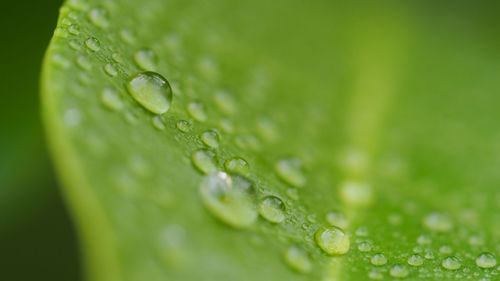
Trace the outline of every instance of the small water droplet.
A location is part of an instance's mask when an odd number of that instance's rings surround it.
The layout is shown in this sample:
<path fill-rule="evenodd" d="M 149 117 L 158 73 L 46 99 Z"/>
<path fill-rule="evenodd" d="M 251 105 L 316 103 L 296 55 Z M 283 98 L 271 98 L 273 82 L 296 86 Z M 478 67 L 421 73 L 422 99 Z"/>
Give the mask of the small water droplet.
<path fill-rule="evenodd" d="M 152 117 L 152 123 L 155 128 L 161 131 L 165 129 L 165 123 L 164 125 L 165 120 L 163 116 L 157 116 L 159 115 Z"/>
<path fill-rule="evenodd" d="M 188 112 L 191 117 L 198 121 L 202 122 L 206 121 L 207 117 L 205 107 L 203 103 L 199 102 L 192 102 L 188 104 L 187 109 Z"/>
<path fill-rule="evenodd" d="M 444 268 L 450 270 L 456 270 L 460 268 L 461 267 L 461 263 L 459 259 L 458 258 L 454 256 L 452 256 L 445 258 L 441 263 Z"/>
<path fill-rule="evenodd" d="M 193 153 L 191 158 L 194 165 L 197 168 L 203 173 L 208 174 L 215 172 L 217 170 L 214 161 L 215 155 L 213 152 L 206 150 L 201 149 L 194 152 Z"/>
<path fill-rule="evenodd" d="M 255 151 L 259 150 L 260 148 L 260 143 L 258 139 L 255 136 L 251 135 L 239 135 L 241 136 L 236 136 L 235 141 L 236 145 L 241 148 L 244 149 L 251 149 Z"/>
<path fill-rule="evenodd" d="M 299 248 L 295 246 L 292 246 L 285 251 L 284 258 L 287 264 L 293 269 L 301 273 L 306 273 L 310 271 L 312 267 L 312 265 L 307 255 L 304 251 Z"/>
<path fill-rule="evenodd" d="M 123 103 L 119 96 L 117 92 L 111 88 L 105 88 L 101 93 L 100 99 L 103 105 L 112 110 L 121 110 L 123 107 Z"/>
<path fill-rule="evenodd" d="M 218 133 L 214 130 L 209 130 L 204 132 L 203 132 L 200 137 L 203 143 L 209 147 L 213 148 L 217 148 L 219 145 L 220 137 Z"/>
<path fill-rule="evenodd" d="M 315 240 L 319 247 L 326 253 L 330 255 L 341 255 L 345 254 L 349 250 L 350 244 L 350 240 L 343 230 L 337 227 L 333 226 L 323 227 L 318 230 L 315 235 Z"/>
<path fill-rule="evenodd" d="M 450 246 L 444 245 L 439 248 L 439 252 L 442 254 L 448 254 L 448 255 L 452 253 L 452 248 Z"/>
<path fill-rule="evenodd" d="M 54 53 L 52 57 L 52 61 L 57 65 L 63 68 L 68 68 L 70 64 L 68 60 L 65 57 L 58 53 Z"/>
<path fill-rule="evenodd" d="M 288 188 L 286 192 L 289 197 L 294 200 L 298 200 L 299 198 L 298 190 L 295 188 Z"/>
<path fill-rule="evenodd" d="M 83 69 L 86 70 L 90 70 L 92 67 L 91 63 L 88 57 L 81 55 L 77 58 L 77 65 Z"/>
<path fill-rule="evenodd" d="M 116 68 L 113 64 L 109 63 L 106 63 L 103 68 L 106 74 L 107 74 L 112 77 L 115 77 L 118 73 Z"/>
<path fill-rule="evenodd" d="M 192 127 L 192 124 L 189 122 L 185 120 L 179 120 L 176 124 L 177 129 L 178 129 L 182 132 L 186 133 L 190 131 Z"/>
<path fill-rule="evenodd" d="M 423 219 L 423 225 L 430 230 L 438 232 L 446 232 L 450 231 L 453 227 L 453 222 L 450 217 L 444 214 L 440 213 L 432 213 L 428 215 Z"/>
<path fill-rule="evenodd" d="M 483 252 L 477 257 L 475 261 L 476 265 L 482 268 L 491 268 L 496 266 L 497 262 L 496 258 L 493 255 L 493 254 L 487 252 Z"/>
<path fill-rule="evenodd" d="M 216 91 L 213 98 L 214 98 L 214 102 L 219 110 L 223 113 L 226 114 L 231 115 L 235 113 L 236 109 L 236 104 L 233 97 L 228 93 L 229 92 L 219 90 L 217 91 Z"/>
<path fill-rule="evenodd" d="M 77 35 L 80 33 L 78 25 L 72 24 L 74 25 L 70 25 L 68 28 L 68 31 L 70 34 Z"/>
<path fill-rule="evenodd" d="M 326 221 L 330 224 L 334 226 L 337 226 L 343 229 L 345 229 L 348 227 L 349 223 L 347 219 L 343 213 L 338 211 L 333 211 L 326 214 Z"/>
<path fill-rule="evenodd" d="M 368 275 L 369 278 L 375 280 L 381 280 L 383 279 L 383 275 L 382 273 L 378 271 L 373 270 L 369 272 Z"/>
<path fill-rule="evenodd" d="M 358 250 L 362 252 L 367 252 L 371 251 L 372 247 L 372 245 L 368 242 L 363 242 L 358 245 Z"/>
<path fill-rule="evenodd" d="M 417 243 L 421 245 L 427 245 L 431 243 L 431 239 L 427 236 L 425 235 L 420 235 L 417 239 Z"/>
<path fill-rule="evenodd" d="M 141 72 L 132 77 L 127 84 L 127 88 L 134 99 L 146 109 L 156 114 L 164 114 L 169 108 L 172 101 L 172 92 L 169 83 L 164 77 L 157 73 L 153 72 Z"/>
<path fill-rule="evenodd" d="M 155 70 L 157 62 L 157 58 L 155 53 L 153 50 L 145 48 L 145 49 L 138 50 L 134 55 L 134 59 L 138 66 L 144 70 Z"/>
<path fill-rule="evenodd" d="M 230 119 L 222 119 L 219 121 L 219 125 L 221 129 L 225 132 L 230 134 L 234 132 L 234 127 Z"/>
<path fill-rule="evenodd" d="M 200 194 L 203 202 L 212 215 L 229 225 L 236 228 L 244 228 L 250 226 L 257 219 L 257 212 L 248 193 L 247 186 L 248 182 L 242 184 L 237 181 L 232 179 L 229 175 L 223 172 L 216 172 L 204 177 L 200 185 Z"/>
<path fill-rule="evenodd" d="M 281 223 L 285 218 L 285 206 L 282 200 L 275 196 L 268 196 L 261 201 L 259 205 L 259 212 L 262 217 L 269 221 L 273 223 Z"/>
<path fill-rule="evenodd" d="M 123 41 L 129 44 L 131 44 L 135 42 L 135 37 L 132 31 L 133 30 L 127 29 L 122 29 L 120 32 L 120 36 Z"/>
<path fill-rule="evenodd" d="M 367 237 L 369 234 L 367 227 L 363 226 L 361 226 L 356 229 L 355 234 L 357 236 L 363 237 Z"/>
<path fill-rule="evenodd" d="M 114 53 L 112 54 L 112 58 L 115 62 L 119 63 L 122 63 L 123 61 L 123 59 L 119 53 Z"/>
<path fill-rule="evenodd" d="M 72 40 L 69 41 L 68 44 L 71 48 L 75 50 L 79 50 L 81 49 L 80 45 L 77 40 L 72 39 Z"/>
<path fill-rule="evenodd" d="M 97 38 L 91 37 L 85 41 L 85 44 L 89 50 L 96 52 L 100 50 L 100 43 Z"/>
<path fill-rule="evenodd" d="M 406 266 L 404 265 L 399 264 L 394 266 L 390 269 L 389 273 L 392 277 L 399 278 L 404 278 L 408 276 L 409 272 Z"/>
<path fill-rule="evenodd" d="M 291 157 L 293 158 L 283 158 L 277 161 L 274 166 L 276 172 L 282 180 L 291 185 L 297 187 L 301 187 L 305 185 L 306 179 L 303 173 L 301 161 L 297 158 Z"/>
<path fill-rule="evenodd" d="M 225 166 L 226 170 L 232 173 L 234 173 L 242 175 L 248 175 L 249 171 L 249 165 L 247 161 L 242 158 L 238 157 L 234 157 L 234 158 L 229 159 L 225 162 Z"/>
<path fill-rule="evenodd" d="M 423 259 L 420 255 L 414 254 L 409 257 L 407 262 L 408 262 L 409 265 L 414 266 L 419 266 L 423 265 L 424 260 Z"/>
<path fill-rule="evenodd" d="M 377 266 L 381 266 L 386 264 L 387 263 L 387 259 L 385 255 L 382 253 L 377 253 L 379 254 L 375 254 L 370 260 L 373 265 Z"/>
<path fill-rule="evenodd" d="M 88 15 L 91 22 L 98 27 L 105 28 L 109 25 L 108 16 L 108 11 L 102 8 L 95 8 L 90 10 Z"/>
<path fill-rule="evenodd" d="M 373 193 L 372 189 L 370 185 L 364 182 L 350 181 L 346 181 L 341 185 L 340 190 L 340 195 L 344 202 L 350 205 L 363 207 L 371 204 L 373 200 Z"/>

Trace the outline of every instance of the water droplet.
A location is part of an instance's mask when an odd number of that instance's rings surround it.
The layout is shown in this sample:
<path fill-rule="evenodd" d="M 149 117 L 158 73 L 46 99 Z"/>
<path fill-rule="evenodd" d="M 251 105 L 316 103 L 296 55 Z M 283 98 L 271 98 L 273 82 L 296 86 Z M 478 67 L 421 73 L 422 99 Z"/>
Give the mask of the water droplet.
<path fill-rule="evenodd" d="M 146 109 L 156 114 L 164 114 L 169 108 L 172 101 L 172 92 L 169 84 L 167 80 L 159 74 L 154 72 L 141 72 L 132 77 L 127 84 L 127 88 L 134 99 Z"/>
<path fill-rule="evenodd" d="M 116 67 L 112 64 L 109 63 L 105 64 L 103 68 L 106 74 L 107 74 L 112 77 L 116 76 L 118 73 Z"/>
<path fill-rule="evenodd" d="M 356 236 L 365 237 L 369 235 L 369 233 L 367 227 L 363 226 L 361 226 L 356 229 L 355 234 Z"/>
<path fill-rule="evenodd" d="M 245 186 L 249 182 L 241 184 L 237 181 L 232 179 L 229 175 L 223 172 L 216 172 L 204 177 L 200 185 L 200 194 L 203 202 L 212 215 L 229 225 L 238 228 L 244 228 L 249 226 L 257 219 L 257 212 L 247 190 L 249 188 Z"/>
<path fill-rule="evenodd" d="M 459 259 L 456 257 L 452 256 L 444 259 L 441 264 L 445 269 L 452 270 L 456 270 L 460 268 L 461 267 L 461 263 Z"/>
<path fill-rule="evenodd" d="M 203 143 L 209 147 L 213 148 L 217 148 L 219 144 L 220 138 L 219 134 L 214 130 L 209 130 L 204 132 L 203 132 L 200 137 Z"/>
<path fill-rule="evenodd" d="M 214 162 L 215 155 L 213 152 L 206 150 L 201 149 L 194 152 L 193 153 L 191 158 L 194 165 L 197 168 L 202 172 L 206 174 L 209 174 L 214 172 L 217 170 Z"/>
<path fill-rule="evenodd" d="M 54 35 L 61 38 L 67 38 L 68 35 L 67 30 L 61 27 L 57 27 L 54 32 Z"/>
<path fill-rule="evenodd" d="M 285 251 L 284 258 L 287 264 L 293 269 L 301 273 L 306 273 L 310 271 L 312 267 L 312 265 L 307 255 L 304 251 L 299 248 L 295 246 L 292 246 Z"/>
<path fill-rule="evenodd" d="M 477 266 L 481 267 L 482 268 L 491 268 L 496 266 L 497 262 L 496 258 L 493 255 L 493 254 L 487 252 L 483 252 L 477 257 L 475 261 Z"/>
<path fill-rule="evenodd" d="M 424 260 L 423 259 L 420 255 L 415 254 L 411 256 L 410 256 L 407 261 L 409 265 L 414 266 L 419 266 L 423 265 Z"/>
<path fill-rule="evenodd" d="M 90 10 L 88 15 L 91 22 L 98 27 L 105 28 L 109 25 L 108 17 L 108 13 L 105 9 L 101 8 L 95 8 Z"/>
<path fill-rule="evenodd" d="M 268 196 L 261 201 L 259 205 L 259 212 L 262 217 L 269 221 L 273 223 L 281 223 L 285 218 L 285 206 L 282 200 L 275 196 Z"/>
<path fill-rule="evenodd" d="M 81 48 L 80 49 L 80 44 L 75 40 L 73 39 L 69 41 L 68 44 L 72 49 L 76 50 L 80 50 Z"/>
<path fill-rule="evenodd" d="M 234 173 L 242 175 L 248 175 L 249 171 L 249 165 L 247 161 L 246 161 L 242 158 L 238 157 L 234 157 L 234 158 L 229 159 L 225 162 L 225 166 L 226 170 L 232 173 Z"/>
<path fill-rule="evenodd" d="M 369 272 L 368 275 L 369 278 L 375 280 L 379 280 L 383 279 L 383 274 L 381 272 L 372 270 L 372 271 Z"/>
<path fill-rule="evenodd" d="M 200 102 L 192 102 L 188 104 L 187 109 L 188 112 L 191 117 L 198 121 L 202 122 L 206 121 L 207 117 L 204 104 Z"/>
<path fill-rule="evenodd" d="M 364 207 L 362 206 L 367 206 L 371 204 L 373 200 L 373 194 L 372 189 L 370 185 L 364 182 L 350 181 L 346 181 L 341 185 L 340 190 L 340 195 L 344 202 L 350 205 Z"/>
<path fill-rule="evenodd" d="M 152 123 L 155 128 L 159 130 L 164 130 L 165 128 L 165 123 L 164 125 L 165 119 L 164 120 L 163 116 L 154 116 L 152 119 Z"/>
<path fill-rule="evenodd" d="M 70 34 L 77 35 L 81 32 L 79 32 L 79 27 L 77 25 L 73 24 L 74 25 L 70 25 L 68 28 L 68 31 Z"/>
<path fill-rule="evenodd" d="M 64 119 L 63 117 L 64 122 L 67 127 L 75 127 L 81 124 L 82 116 L 79 110 L 75 108 L 73 108 L 68 110 L 64 113 Z"/>
<path fill-rule="evenodd" d="M 86 70 L 90 70 L 92 67 L 90 60 L 86 56 L 80 55 L 77 59 L 77 65 L 83 69 Z"/>
<path fill-rule="evenodd" d="M 275 163 L 275 170 L 281 179 L 287 183 L 293 186 L 297 187 L 301 187 L 305 185 L 306 179 L 303 173 L 301 161 L 297 158 L 282 158 Z"/>
<path fill-rule="evenodd" d="M 439 252 L 442 254 L 451 254 L 452 252 L 452 248 L 450 246 L 444 245 L 439 248 Z"/>
<path fill-rule="evenodd" d="M 230 134 L 234 132 L 234 128 L 232 123 L 231 120 L 227 119 L 222 119 L 219 121 L 219 125 L 222 130 L 227 133 L 231 133 Z"/>
<path fill-rule="evenodd" d="M 155 70 L 157 61 L 157 58 L 155 53 L 153 50 L 144 48 L 138 51 L 134 54 L 134 59 L 138 66 L 144 70 Z"/>
<path fill-rule="evenodd" d="M 362 252 L 367 252 L 371 251 L 372 247 L 372 245 L 368 242 L 363 242 L 358 245 L 358 250 Z"/>
<path fill-rule="evenodd" d="M 432 213 L 428 215 L 423 219 L 423 225 L 430 230 L 438 232 L 446 232 L 450 231 L 453 227 L 453 222 L 450 217 L 444 214 L 440 213 Z"/>
<path fill-rule="evenodd" d="M 373 265 L 377 266 L 381 266 L 386 264 L 387 263 L 387 259 L 385 255 L 381 253 L 377 253 L 379 254 L 375 254 L 370 260 Z"/>
<path fill-rule="evenodd" d="M 101 93 L 100 99 L 103 105 L 112 110 L 121 110 L 123 107 L 123 103 L 118 94 L 116 91 L 110 88 L 105 88 Z"/>
<path fill-rule="evenodd" d="M 52 57 L 53 62 L 59 66 L 63 68 L 68 68 L 70 64 L 68 60 L 65 57 L 58 53 L 55 53 Z"/>
<path fill-rule="evenodd" d="M 222 113 L 230 115 L 234 114 L 236 110 L 236 104 L 233 97 L 228 93 L 224 91 L 218 90 L 214 95 L 214 101 L 217 107 Z"/>
<path fill-rule="evenodd" d="M 417 243 L 421 245 L 427 245 L 431 243 L 431 239 L 427 236 L 425 235 L 420 235 L 417 239 Z"/>
<path fill-rule="evenodd" d="M 123 60 L 120 54 L 118 53 L 114 53 L 112 54 L 112 58 L 115 62 L 120 63 L 124 62 L 123 61 Z"/>
<path fill-rule="evenodd" d="M 289 197 L 294 200 L 298 200 L 299 198 L 298 190 L 295 188 L 288 188 L 286 192 Z"/>
<path fill-rule="evenodd" d="M 85 44 L 89 50 L 96 52 L 100 50 L 100 43 L 97 38 L 92 37 L 90 38 L 88 38 L 85 42 Z"/>
<path fill-rule="evenodd" d="M 180 120 L 176 123 L 176 127 L 182 132 L 186 133 L 190 131 L 192 127 L 192 124 L 189 122 L 185 120 Z"/>
<path fill-rule="evenodd" d="M 123 41 L 129 44 L 131 44 L 135 42 L 135 37 L 132 31 L 133 30 L 127 29 L 122 29 L 120 32 L 120 36 Z"/>
<path fill-rule="evenodd" d="M 345 254 L 349 250 L 350 244 L 350 240 L 343 230 L 337 227 L 333 226 L 323 227 L 316 232 L 315 237 L 316 242 L 321 249 L 325 252 L 330 255 L 341 255 Z"/>
<path fill-rule="evenodd" d="M 327 213 L 326 218 L 327 222 L 332 225 L 335 226 L 337 226 L 343 229 L 345 229 L 348 227 L 349 223 L 347 219 L 343 213 L 338 211 L 334 211 Z"/>
<path fill-rule="evenodd" d="M 260 149 L 260 143 L 258 139 L 255 136 L 251 135 L 240 135 L 235 138 L 235 142 L 237 146 L 243 149 L 251 149 L 255 151 Z"/>
<path fill-rule="evenodd" d="M 391 268 L 389 273 L 392 277 L 399 278 L 404 278 L 408 276 L 409 272 L 406 266 L 404 265 L 396 265 Z"/>

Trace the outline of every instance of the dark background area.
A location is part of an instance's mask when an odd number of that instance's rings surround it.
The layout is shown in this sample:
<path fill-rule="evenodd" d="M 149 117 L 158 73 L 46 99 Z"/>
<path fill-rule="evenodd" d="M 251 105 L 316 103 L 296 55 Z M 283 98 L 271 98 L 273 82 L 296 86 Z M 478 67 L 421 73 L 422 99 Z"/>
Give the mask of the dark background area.
<path fill-rule="evenodd" d="M 0 81 L 1 103 L 0 122 L 0 257 L 1 279 L 10 281 L 21 280 L 81 280 L 78 245 L 70 216 L 64 205 L 46 148 L 39 107 L 39 77 L 42 59 L 56 24 L 58 10 L 62 2 L 58 0 L 46 0 L 44 1 L 3 1 L 0 22 L 2 27 Z"/>

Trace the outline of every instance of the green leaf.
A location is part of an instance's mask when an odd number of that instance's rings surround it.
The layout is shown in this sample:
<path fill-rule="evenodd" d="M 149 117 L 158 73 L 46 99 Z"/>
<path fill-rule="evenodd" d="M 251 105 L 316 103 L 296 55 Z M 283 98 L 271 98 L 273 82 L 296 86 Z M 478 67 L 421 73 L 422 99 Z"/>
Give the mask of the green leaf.
<path fill-rule="evenodd" d="M 428 29 L 446 21 L 432 16 L 414 17 L 409 8 L 395 3 L 373 4 L 289 1 L 96 1 L 72 0 L 63 7 L 56 32 L 46 56 L 42 78 L 45 123 L 65 193 L 80 229 L 90 280 L 355 280 L 405 278 L 409 280 L 494 279 L 499 273 L 493 262 L 500 252 L 500 197 L 497 191 L 499 158 L 497 114 L 499 58 L 473 31 L 465 34 Z M 424 14 L 426 8 L 413 7 Z"/>

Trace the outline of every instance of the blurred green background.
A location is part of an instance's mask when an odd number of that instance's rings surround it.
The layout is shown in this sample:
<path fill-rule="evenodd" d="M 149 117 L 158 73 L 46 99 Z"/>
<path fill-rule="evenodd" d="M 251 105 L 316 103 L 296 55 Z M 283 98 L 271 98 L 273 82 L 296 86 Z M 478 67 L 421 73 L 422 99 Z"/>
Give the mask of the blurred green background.
<path fill-rule="evenodd" d="M 78 247 L 72 223 L 63 202 L 46 148 L 39 107 L 39 76 L 42 58 L 56 24 L 58 10 L 62 1 L 58 0 L 46 0 L 44 1 L 3 1 L 1 21 L 2 42 L 0 46 L 1 66 L 0 70 L 1 76 L 0 90 L 2 95 L 0 115 L 0 256 L 1 280 L 15 281 L 20 280 L 81 280 Z"/>

